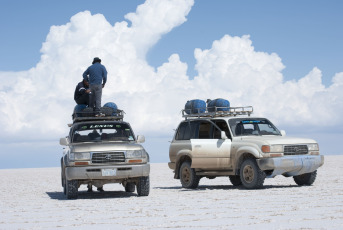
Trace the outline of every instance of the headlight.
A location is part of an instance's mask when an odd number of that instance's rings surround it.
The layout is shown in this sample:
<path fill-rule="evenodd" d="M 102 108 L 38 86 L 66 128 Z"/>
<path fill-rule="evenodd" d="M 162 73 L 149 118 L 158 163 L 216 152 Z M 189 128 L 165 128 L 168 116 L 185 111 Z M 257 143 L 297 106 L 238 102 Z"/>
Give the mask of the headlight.
<path fill-rule="evenodd" d="M 261 148 L 262 152 L 267 153 L 282 153 L 283 151 L 283 145 L 263 145 Z"/>
<path fill-rule="evenodd" d="M 147 155 L 144 149 L 140 149 L 142 150 L 130 150 L 126 151 L 126 157 L 129 158 L 146 158 Z"/>
<path fill-rule="evenodd" d="M 75 156 L 73 152 L 69 152 L 68 155 L 69 156 L 69 160 L 75 161 L 73 160 L 75 160 Z"/>
<path fill-rule="evenodd" d="M 317 144 L 308 144 L 308 151 L 319 151 L 319 145 Z"/>
<path fill-rule="evenodd" d="M 130 150 L 126 151 L 126 157 L 129 158 L 142 158 L 142 150 Z"/>
<path fill-rule="evenodd" d="M 271 145 L 270 148 L 270 152 L 283 152 L 283 145 Z"/>
<path fill-rule="evenodd" d="M 84 152 L 86 153 L 74 153 L 74 159 L 77 160 L 90 160 L 90 153 L 88 152 Z"/>

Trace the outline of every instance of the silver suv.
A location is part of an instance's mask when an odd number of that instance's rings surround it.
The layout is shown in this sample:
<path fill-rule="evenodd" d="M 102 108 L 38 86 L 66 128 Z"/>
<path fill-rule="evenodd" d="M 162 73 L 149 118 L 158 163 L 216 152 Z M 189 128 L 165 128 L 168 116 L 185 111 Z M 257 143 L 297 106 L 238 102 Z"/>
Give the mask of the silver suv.
<path fill-rule="evenodd" d="M 197 188 L 199 181 L 203 176 L 211 179 L 221 176 L 228 176 L 232 184 L 235 186 L 243 185 L 246 189 L 254 189 L 261 188 L 266 177 L 272 178 L 278 175 L 282 175 L 286 177 L 292 176 L 298 185 L 310 185 L 315 181 L 317 170 L 324 162 L 324 158 L 319 152 L 318 143 L 311 139 L 287 137 L 284 131 L 279 131 L 268 119 L 260 117 L 252 117 L 253 107 L 243 107 L 227 108 L 226 111 L 216 111 L 191 114 L 187 114 L 183 111 L 184 120 L 179 124 L 170 146 L 169 155 L 170 159 L 169 168 L 173 170 L 175 179 L 180 179 L 183 188 Z"/>
<path fill-rule="evenodd" d="M 109 183 L 121 183 L 125 188 L 125 192 L 134 192 L 136 187 L 139 196 L 148 196 L 150 187 L 149 180 L 150 167 L 148 154 L 140 143 L 145 141 L 144 135 L 135 137 L 129 123 L 123 121 L 122 110 L 117 116 L 101 117 L 76 117 L 70 127 L 70 131 L 68 136 L 60 139 L 60 144 L 65 146 L 61 160 L 61 177 L 63 189 L 68 199 L 75 199 L 78 195 L 78 189 L 81 184 L 87 184 L 90 191 L 94 185 L 99 191 L 103 191 L 103 185 Z"/>

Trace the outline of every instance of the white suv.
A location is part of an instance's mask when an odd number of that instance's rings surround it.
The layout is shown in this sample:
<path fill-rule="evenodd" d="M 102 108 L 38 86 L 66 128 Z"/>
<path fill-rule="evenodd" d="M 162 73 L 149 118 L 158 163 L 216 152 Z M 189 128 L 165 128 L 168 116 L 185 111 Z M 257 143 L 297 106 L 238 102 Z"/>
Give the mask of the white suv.
<path fill-rule="evenodd" d="M 278 175 L 282 175 L 288 177 L 293 176 L 295 182 L 299 185 L 310 185 L 315 181 L 317 170 L 324 162 L 324 158 L 319 152 L 319 148 L 317 142 L 311 139 L 287 137 L 284 131 L 279 131 L 268 119 L 260 117 L 252 117 L 253 107 L 243 107 L 227 108 L 225 112 L 216 110 L 212 112 L 206 111 L 202 113 L 188 114 L 183 111 L 184 120 L 179 125 L 170 146 L 169 155 L 170 159 L 169 166 L 174 172 L 174 178 L 180 180 L 183 187 L 188 188 L 197 188 L 199 181 L 202 177 L 213 178 L 220 176 L 228 176 L 234 186 L 242 185 L 248 189 L 252 189 L 261 188 L 266 177 L 272 178 Z"/>
<path fill-rule="evenodd" d="M 60 144 L 65 146 L 61 160 L 61 178 L 64 191 L 68 199 L 75 199 L 78 195 L 78 189 L 81 184 L 87 184 L 90 190 L 95 185 L 101 192 L 104 184 L 111 183 L 121 183 L 125 188 L 125 192 L 134 192 L 136 187 L 139 196 L 148 196 L 150 187 L 149 179 L 150 167 L 148 154 L 140 143 L 145 141 L 144 135 L 135 137 L 129 123 L 122 121 L 123 115 L 122 110 L 118 115 L 114 116 L 100 117 L 78 117 L 74 118 L 74 122 L 70 127 L 70 131 L 68 136 L 60 139 Z"/>

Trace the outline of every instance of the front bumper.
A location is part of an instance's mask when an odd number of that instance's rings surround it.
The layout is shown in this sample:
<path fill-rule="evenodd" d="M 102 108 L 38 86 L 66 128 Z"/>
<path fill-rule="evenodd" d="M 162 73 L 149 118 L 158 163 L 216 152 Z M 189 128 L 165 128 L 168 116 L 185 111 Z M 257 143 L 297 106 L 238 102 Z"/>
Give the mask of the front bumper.
<path fill-rule="evenodd" d="M 118 165 L 106 166 L 87 166 L 81 167 L 83 166 L 66 167 L 65 171 L 67 180 L 111 180 L 126 179 L 140 177 L 144 177 L 149 176 L 150 170 L 150 165 L 148 162 L 147 164 L 131 165 L 124 165 L 116 166 Z M 111 176 L 102 176 L 102 169 L 115 169 L 117 175 Z"/>
<path fill-rule="evenodd" d="M 314 171 L 324 164 L 324 156 L 320 155 L 319 156 L 307 155 L 298 155 L 296 156 L 288 156 L 273 158 L 267 158 L 257 159 L 257 163 L 260 169 L 264 171 L 267 170 L 273 170 L 272 174 L 267 177 L 273 177 L 277 175 L 291 176 L 295 176 L 303 174 L 312 172 Z"/>
<path fill-rule="evenodd" d="M 170 169 L 175 170 L 176 165 L 175 162 L 168 162 L 168 165 Z"/>

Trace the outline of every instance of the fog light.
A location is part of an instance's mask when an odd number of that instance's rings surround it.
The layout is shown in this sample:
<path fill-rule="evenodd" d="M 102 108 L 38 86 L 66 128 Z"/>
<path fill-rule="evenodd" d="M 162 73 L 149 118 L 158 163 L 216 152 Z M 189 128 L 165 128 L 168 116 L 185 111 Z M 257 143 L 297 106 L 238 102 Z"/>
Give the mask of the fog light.
<path fill-rule="evenodd" d="M 132 163 L 142 163 L 142 160 L 141 159 L 137 159 L 135 160 L 130 160 L 127 162 Z"/>
<path fill-rule="evenodd" d="M 75 165 L 88 165 L 90 163 L 86 162 L 75 162 Z"/>

